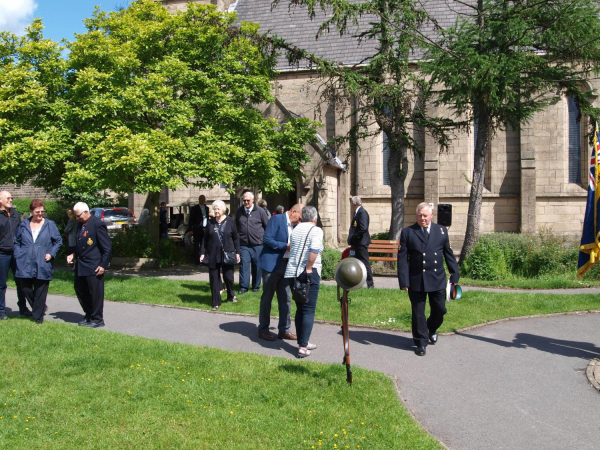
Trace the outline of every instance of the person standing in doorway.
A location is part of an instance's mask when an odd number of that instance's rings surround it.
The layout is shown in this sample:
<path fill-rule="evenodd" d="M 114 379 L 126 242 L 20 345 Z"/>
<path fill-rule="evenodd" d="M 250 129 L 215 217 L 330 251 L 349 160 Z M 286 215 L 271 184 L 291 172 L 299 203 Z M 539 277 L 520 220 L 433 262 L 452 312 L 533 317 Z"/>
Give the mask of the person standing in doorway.
<path fill-rule="evenodd" d="M 354 252 L 354 256 L 358 259 L 363 262 L 367 271 L 367 276 L 366 280 L 368 288 L 374 288 L 373 276 L 369 260 L 368 247 L 371 242 L 369 231 L 369 214 L 362 206 L 362 202 L 360 196 L 353 196 L 350 201 L 353 214 L 347 242 L 352 248 Z"/>

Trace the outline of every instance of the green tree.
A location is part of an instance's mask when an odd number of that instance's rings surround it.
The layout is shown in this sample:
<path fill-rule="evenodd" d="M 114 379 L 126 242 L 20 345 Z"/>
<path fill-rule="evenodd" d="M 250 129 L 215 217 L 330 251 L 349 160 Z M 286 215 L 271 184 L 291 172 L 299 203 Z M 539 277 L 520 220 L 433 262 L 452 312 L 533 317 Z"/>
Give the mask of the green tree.
<path fill-rule="evenodd" d="M 281 40 L 276 44 L 287 50 L 288 58 L 293 62 L 304 60 L 310 61 L 319 73 L 323 83 L 321 101 L 326 103 L 345 106 L 356 119 L 347 136 L 337 136 L 334 144 L 349 143 L 351 149 L 359 144 L 361 139 L 385 133 L 390 151 L 388 170 L 391 188 L 391 217 L 389 239 L 398 239 L 404 224 L 405 181 L 409 172 L 409 155 L 411 151 L 418 157 L 422 156 L 422 150 L 415 136 L 428 132 L 443 149 L 447 148 L 449 137 L 446 131 L 453 121 L 430 116 L 427 110 L 430 93 L 428 84 L 414 68 L 412 62 L 414 51 L 428 42 L 423 38 L 427 15 L 417 0 L 372 0 L 359 2 L 351 0 L 290 0 L 290 4 L 306 6 L 310 17 L 314 18 L 318 10 L 326 11 L 328 19 L 321 24 L 319 36 L 333 28 L 340 34 L 353 36 L 358 40 L 371 40 L 377 43 L 374 53 L 358 64 L 351 66 L 344 66 L 313 55 L 302 49 L 295 48 Z"/>
<path fill-rule="evenodd" d="M 282 125 L 264 118 L 255 105 L 272 101 L 270 82 L 274 75 L 274 50 L 270 42 L 261 38 L 257 25 L 244 23 L 236 27 L 234 14 L 216 12 L 215 7 L 190 4 L 186 12 L 172 15 L 156 1 L 138 0 L 125 9 L 111 12 L 96 11 L 86 22 L 87 31 L 67 45 L 69 53 L 58 98 L 60 114 L 54 125 L 66 131 L 54 169 L 55 176 L 48 180 L 36 178 L 36 182 L 47 187 L 89 192 L 110 189 L 119 193 L 127 192 L 150 193 L 151 214 L 153 221 L 158 222 L 158 198 L 162 187 L 174 189 L 187 185 L 210 186 L 218 183 L 253 186 L 269 193 L 291 189 L 308 157 L 303 145 L 316 138 L 315 124 L 304 118 L 292 120 Z M 0 169 L 10 180 L 21 181 L 42 173 L 42 162 L 35 162 L 29 170 L 19 166 L 11 172 Z M 158 227 L 152 227 L 154 241 L 158 239 Z M 38 145 L 47 145 L 43 137 L 37 136 Z M 15 165 L 23 159 L 15 152 Z"/>
<path fill-rule="evenodd" d="M 594 0 L 479 0 L 471 2 L 450 1 L 466 11 L 458 17 L 454 26 L 440 31 L 438 45 L 432 46 L 428 61 L 422 67 L 432 78 L 432 82 L 441 85 L 438 101 L 477 125 L 478 133 L 475 147 L 474 166 L 465 239 L 460 258 L 461 264 L 474 247 L 478 239 L 485 166 L 489 150 L 489 140 L 498 130 L 509 126 L 517 130 L 537 112 L 545 108 L 558 97 L 565 95 L 574 96 L 582 113 L 599 118 L 598 110 L 592 107 L 588 93 L 583 87 L 583 81 L 598 71 L 600 62 L 600 12 Z"/>

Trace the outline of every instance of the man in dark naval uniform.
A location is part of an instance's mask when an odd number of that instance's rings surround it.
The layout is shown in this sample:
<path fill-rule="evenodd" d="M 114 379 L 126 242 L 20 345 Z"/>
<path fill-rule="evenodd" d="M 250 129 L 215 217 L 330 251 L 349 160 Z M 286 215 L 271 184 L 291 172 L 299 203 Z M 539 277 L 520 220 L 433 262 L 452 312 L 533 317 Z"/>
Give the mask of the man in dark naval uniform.
<path fill-rule="evenodd" d="M 369 214 L 362 206 L 362 202 L 360 196 L 355 196 L 350 199 L 353 214 L 347 242 L 353 248 L 355 257 L 364 263 L 367 273 L 366 281 L 368 288 L 374 288 L 373 276 L 369 260 L 368 247 L 371 242 L 369 231 Z"/>
<path fill-rule="evenodd" d="M 444 258 L 450 274 L 450 284 L 457 284 L 459 279 L 458 265 L 450 246 L 447 228 L 431 222 L 433 215 L 433 206 L 427 203 L 422 203 L 417 206 L 417 223 L 402 230 L 397 268 L 400 288 L 407 291 L 412 305 L 412 333 L 416 348 L 415 353 L 419 356 L 425 355 L 427 343 L 436 344 L 438 339 L 437 330 L 441 326 L 446 310 L 445 303 L 447 279 L 442 260 Z M 428 295 L 431 311 L 429 318 L 425 319 L 425 303 Z"/>
<path fill-rule="evenodd" d="M 77 242 L 75 248 L 75 253 L 67 255 L 67 261 L 69 265 L 76 259 L 74 286 L 80 304 L 85 314 L 85 318 L 78 325 L 95 328 L 104 326 L 103 314 L 104 296 L 104 274 L 109 265 L 112 247 L 106 224 L 95 216 L 90 214 L 88 205 L 79 201 L 73 208 L 76 219 L 80 222 L 77 228 Z"/>

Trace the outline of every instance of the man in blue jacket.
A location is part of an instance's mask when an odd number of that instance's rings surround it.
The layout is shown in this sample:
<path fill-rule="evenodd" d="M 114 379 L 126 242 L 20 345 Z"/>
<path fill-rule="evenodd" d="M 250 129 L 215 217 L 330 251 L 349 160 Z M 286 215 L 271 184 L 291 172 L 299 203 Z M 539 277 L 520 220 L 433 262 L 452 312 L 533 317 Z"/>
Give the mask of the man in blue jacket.
<path fill-rule="evenodd" d="M 260 254 L 258 264 L 262 271 L 263 283 L 263 291 L 260 306 L 258 336 L 262 339 L 273 341 L 277 338 L 281 339 L 296 340 L 297 336 L 290 332 L 291 322 L 291 292 L 289 283 L 284 277 L 289 257 L 289 240 L 293 227 L 301 221 L 303 204 L 295 204 L 287 213 L 274 215 L 269 221 L 265 230 L 262 250 Z M 275 293 L 277 294 L 279 313 L 278 333 L 277 337 L 269 331 L 272 300 Z"/>
<path fill-rule="evenodd" d="M 95 328 L 104 326 L 103 314 L 104 296 L 104 274 L 109 265 L 112 247 L 106 224 L 95 216 L 90 214 L 88 205 L 80 201 L 73 208 L 76 219 L 80 222 L 77 228 L 77 242 L 75 248 L 75 253 L 67 255 L 67 262 L 71 265 L 76 258 L 74 287 L 81 306 L 85 314 L 85 318 L 78 325 Z"/>
<path fill-rule="evenodd" d="M 412 310 L 412 333 L 416 348 L 415 353 L 419 356 L 425 356 L 427 343 L 435 344 L 438 339 L 437 330 L 442 324 L 443 318 L 447 311 L 445 305 L 447 279 L 442 258 L 445 259 L 450 275 L 451 284 L 457 284 L 459 279 L 459 271 L 457 263 L 449 243 L 448 231 L 445 227 L 431 222 L 433 215 L 433 207 L 428 203 L 422 203 L 417 206 L 417 222 L 411 226 L 402 230 L 398 255 L 397 264 L 398 276 L 400 288 L 407 291 L 411 302 Z M 425 319 L 425 303 L 428 296 L 431 312 L 429 318 Z"/>

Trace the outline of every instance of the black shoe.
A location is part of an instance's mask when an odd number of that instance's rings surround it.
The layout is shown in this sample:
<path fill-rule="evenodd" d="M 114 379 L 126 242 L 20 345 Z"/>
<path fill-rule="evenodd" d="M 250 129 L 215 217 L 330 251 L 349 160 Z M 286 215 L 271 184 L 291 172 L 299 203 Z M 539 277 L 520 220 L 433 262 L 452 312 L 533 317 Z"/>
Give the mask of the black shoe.
<path fill-rule="evenodd" d="M 246 293 L 247 292 L 249 291 L 246 289 L 241 289 L 238 291 L 238 295 L 242 295 Z"/>
<path fill-rule="evenodd" d="M 429 340 L 432 345 L 434 345 L 436 344 L 438 340 L 438 336 L 437 332 L 433 333 L 430 333 L 429 336 Z"/>
<path fill-rule="evenodd" d="M 253 288 L 252 291 L 255 292 L 255 293 L 260 291 L 260 288 Z"/>
<path fill-rule="evenodd" d="M 376 287 L 374 285 L 370 285 L 366 287 L 369 289 L 373 289 Z"/>
<path fill-rule="evenodd" d="M 415 354 L 418 356 L 424 356 L 426 353 L 426 347 L 424 346 L 418 346 L 415 351 Z"/>
<path fill-rule="evenodd" d="M 43 323 L 43 319 L 35 319 L 36 324 L 41 324 Z"/>
<path fill-rule="evenodd" d="M 92 328 L 97 328 L 106 326 L 103 320 L 100 321 L 94 322 L 90 321 L 83 325 L 84 326 Z"/>
<path fill-rule="evenodd" d="M 26 317 L 30 317 L 32 316 L 32 312 L 30 310 L 26 309 L 19 311 L 19 316 Z"/>
<path fill-rule="evenodd" d="M 78 325 L 81 326 L 86 326 L 89 322 L 90 324 L 90 319 L 86 317 L 82 321 L 78 322 Z"/>
<path fill-rule="evenodd" d="M 8 316 L 7 318 L 6 314 L 2 313 L 0 315 L 0 320 L 8 320 Z"/>

